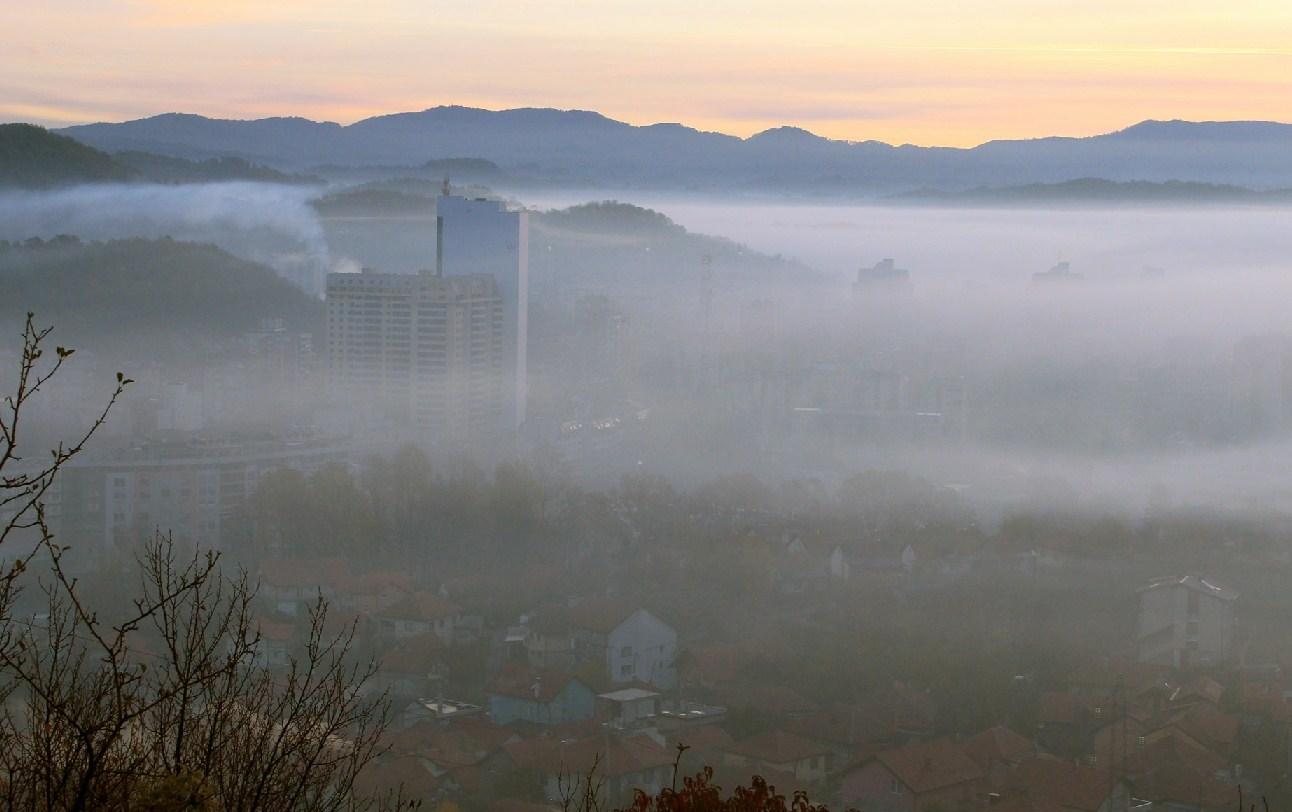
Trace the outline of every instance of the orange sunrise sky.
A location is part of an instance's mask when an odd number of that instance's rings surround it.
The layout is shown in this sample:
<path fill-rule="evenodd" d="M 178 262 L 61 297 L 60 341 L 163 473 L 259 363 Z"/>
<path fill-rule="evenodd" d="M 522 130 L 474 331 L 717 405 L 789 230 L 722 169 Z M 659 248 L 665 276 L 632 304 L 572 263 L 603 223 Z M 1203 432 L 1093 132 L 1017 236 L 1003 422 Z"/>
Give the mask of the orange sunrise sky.
<path fill-rule="evenodd" d="M 39 0 L 0 7 L 0 120 L 57 125 L 136 118 L 173 110 L 234 118 L 297 115 L 346 123 L 371 115 L 452 104 L 497 108 L 528 106 L 591 109 L 635 124 L 670 121 L 744 136 L 786 123 L 839 139 L 964 146 L 996 138 L 1095 134 L 1150 118 L 1292 120 L 1292 3 L 1129 0 L 917 0 L 913 2 L 751 1 L 680 2 L 476 0 L 338 2 L 334 0 L 196 0 Z"/>

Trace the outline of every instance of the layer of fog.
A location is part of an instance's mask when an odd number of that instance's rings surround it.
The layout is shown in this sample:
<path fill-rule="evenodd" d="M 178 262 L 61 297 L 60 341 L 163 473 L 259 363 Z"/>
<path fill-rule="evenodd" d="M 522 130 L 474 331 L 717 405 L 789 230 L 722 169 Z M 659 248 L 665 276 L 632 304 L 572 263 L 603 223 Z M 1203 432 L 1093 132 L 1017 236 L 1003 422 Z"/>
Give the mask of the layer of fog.
<path fill-rule="evenodd" d="M 314 293 L 318 291 L 322 276 L 329 267 L 328 247 L 319 221 L 309 202 L 319 191 L 307 186 L 249 182 L 221 182 L 177 185 L 145 184 L 96 184 L 46 191 L 0 192 L 0 240 L 21 240 L 33 237 L 48 238 L 67 233 L 85 240 L 104 240 L 131 237 L 159 238 L 168 236 L 178 240 L 213 243 L 235 255 L 267 265 Z"/>
<path fill-rule="evenodd" d="M 1241 437 L 1222 424 L 1235 410 L 1235 356 L 1249 339 L 1288 333 L 1292 213 L 1268 208 L 1055 209 L 1026 211 L 730 202 L 640 194 L 625 201 L 659 210 L 694 232 L 728 237 L 761 252 L 792 257 L 828 273 L 833 283 L 742 283 L 737 273 L 716 279 L 711 316 L 705 318 L 699 256 L 693 276 L 663 275 L 652 292 L 644 284 L 595 290 L 625 312 L 633 345 L 582 381 L 587 399 L 607 376 L 631 377 L 618 385 L 633 402 L 653 407 L 668 403 L 695 426 L 668 425 L 651 448 L 625 452 L 620 468 L 642 465 L 689 482 L 731 471 L 752 472 L 769 482 L 800 478 L 837 482 L 853 472 L 879 468 L 907 470 L 960 490 L 981 509 L 1036 501 L 1138 512 L 1152 498 L 1241 508 L 1284 506 L 1292 487 L 1285 465 L 1292 417 L 1292 392 L 1286 393 L 1289 423 Z M 383 265 L 367 255 L 341 261 L 309 200 L 318 190 L 256 182 L 175 186 L 96 186 L 48 192 L 0 195 L 0 240 L 73 234 L 87 240 L 161 235 L 216 244 L 247 258 L 267 263 L 309 288 L 329 266 Z M 892 442 L 769 431 L 747 401 L 783 370 L 846 378 L 860 368 L 910 370 L 971 381 L 969 436 L 956 442 Z M 1167 403 L 1160 421 L 1189 430 L 1163 429 L 1163 438 L 1121 437 L 1129 408 L 1152 416 L 1155 405 L 1100 400 L 1121 385 L 1132 402 L 1142 380 L 1164 380 L 1151 394 Z M 1069 422 L 1092 416 L 1109 424 L 1097 443 L 1073 438 L 1062 420 L 1045 413 L 1066 395 L 1050 396 L 1045 387 L 1071 385 L 1073 371 L 1108 388 L 1077 392 Z M 912 274 L 910 293 L 872 295 L 850 289 L 857 269 L 889 256 Z M 539 209 L 623 195 L 554 192 L 524 197 L 522 203 Z M 1040 286 L 1030 276 L 1066 259 L 1084 280 Z M 532 351 L 533 388 L 578 388 L 569 378 L 548 381 L 540 347 Z M 981 388 L 1020 378 L 1023 393 L 1044 395 L 1033 404 Z M 585 291 L 565 290 L 558 301 L 534 301 L 560 319 Z M 426 223 L 412 223 L 409 251 L 428 257 Z M 801 388 L 766 408 L 770 415 L 804 405 Z M 733 439 L 727 447 L 696 445 L 725 428 Z M 767 323 L 748 325 L 748 307 L 762 301 Z M 1012 420 L 1028 427 L 1002 440 Z M 1284 363 L 1276 345 L 1272 365 Z"/>
<path fill-rule="evenodd" d="M 784 254 L 826 272 L 850 277 L 858 267 L 890 256 L 920 277 L 954 276 L 977 280 L 1017 277 L 1046 269 L 1061 259 L 1073 262 L 1074 270 L 1101 277 L 1136 275 L 1147 265 L 1182 272 L 1285 268 L 1292 255 L 1292 210 L 1265 207 L 1147 207 L 1005 209 L 775 203 L 638 193 L 583 191 L 528 193 L 523 202 L 538 209 L 557 208 L 600 199 L 615 199 L 658 210 L 692 231 L 727 237 L 769 254 Z"/>
<path fill-rule="evenodd" d="M 777 364 L 828 367 L 824 380 L 860 369 L 912 370 L 970 381 L 970 435 L 960 442 L 884 442 L 866 438 L 756 437 L 730 454 L 697 453 L 696 436 L 653 451 L 657 462 L 695 481 L 728 469 L 756 471 L 772 482 L 790 477 L 836 482 L 852 472 L 874 468 L 902 469 L 957 488 L 986 513 L 1026 503 L 1140 512 L 1152 501 L 1248 511 L 1292 507 L 1292 477 L 1286 471 L 1291 393 L 1279 370 L 1292 361 L 1287 302 L 1292 298 L 1292 212 L 1265 208 L 1128 208 L 1023 210 L 734 203 L 641 194 L 627 202 L 654 208 L 693 231 L 724 236 L 764 252 L 784 254 L 830 273 L 835 284 L 765 287 L 720 284 L 708 332 L 696 329 L 696 290 L 679 289 L 672 316 L 657 301 L 643 317 L 661 326 L 638 328 L 660 342 L 714 346 L 719 356 L 708 373 L 754 384 L 732 397 L 717 383 L 706 391 L 737 401 L 776 377 Z M 856 270 L 891 256 L 912 275 L 908 292 L 852 291 Z M 525 200 L 539 209 L 600 199 L 597 193 L 557 192 Z M 1081 280 L 1046 284 L 1031 277 L 1065 260 Z M 1244 431 L 1239 414 L 1254 407 L 1269 411 L 1261 431 Z M 773 303 L 757 316 L 766 324 L 742 327 L 743 309 L 760 300 Z M 1013 383 L 1036 402 L 1008 402 L 1010 394 L 991 390 L 1002 381 Z M 773 372 L 739 373 L 743 352 Z M 1069 429 L 1089 416 L 1093 440 Z M 1156 437 L 1141 424 L 1157 419 L 1163 427 Z"/>

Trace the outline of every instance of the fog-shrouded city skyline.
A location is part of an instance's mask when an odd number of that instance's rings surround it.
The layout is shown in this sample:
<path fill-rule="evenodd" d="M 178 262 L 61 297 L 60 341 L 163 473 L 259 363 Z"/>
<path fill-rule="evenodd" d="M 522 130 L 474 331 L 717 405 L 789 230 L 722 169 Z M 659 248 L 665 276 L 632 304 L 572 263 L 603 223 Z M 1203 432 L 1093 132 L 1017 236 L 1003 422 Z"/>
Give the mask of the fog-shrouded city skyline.
<path fill-rule="evenodd" d="M 6 809 L 523 812 L 1289 812 L 1292 808 L 1292 319 L 1292 5 L 1271 0 L 912 0 L 768 2 L 415 0 L 43 0 L 0 10 L 0 806 Z"/>

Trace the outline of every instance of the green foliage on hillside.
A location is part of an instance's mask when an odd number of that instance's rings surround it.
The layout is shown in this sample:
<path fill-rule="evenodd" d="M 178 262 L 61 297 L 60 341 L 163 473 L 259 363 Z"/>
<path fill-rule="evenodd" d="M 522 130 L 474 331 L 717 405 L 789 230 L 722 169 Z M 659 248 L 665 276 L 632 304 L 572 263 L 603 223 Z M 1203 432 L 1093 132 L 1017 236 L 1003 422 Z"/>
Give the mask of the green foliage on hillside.
<path fill-rule="evenodd" d="M 88 147 L 68 137 L 55 134 L 35 125 L 18 123 L 0 125 L 0 186 L 14 186 L 22 188 L 45 188 L 68 184 L 128 180 L 134 174 L 131 169 L 104 152 Z"/>
<path fill-rule="evenodd" d="M 242 180 L 275 183 L 305 184 L 322 182 L 319 178 L 307 175 L 289 174 L 236 157 L 226 156 L 197 161 L 137 151 L 118 152 L 112 157 L 135 172 L 143 180 L 160 183 L 191 183 Z"/>
<path fill-rule="evenodd" d="M 73 341 L 93 340 L 111 345 L 165 334 L 185 343 L 232 336 L 257 325 L 261 318 L 279 317 L 298 329 L 311 329 L 320 317 L 322 306 L 266 267 L 234 257 L 214 246 L 163 239 L 128 239 L 89 243 L 67 236 L 45 240 L 34 239 L 21 242 L 0 242 L 0 325 L 22 319 L 27 311 L 37 311 Z"/>
<path fill-rule="evenodd" d="M 545 212 L 536 216 L 535 220 L 544 227 L 585 232 L 618 233 L 631 233 L 641 235 L 672 235 L 679 236 L 685 233 L 685 229 L 660 212 L 630 204 L 608 200 L 577 205 L 562 209 Z"/>

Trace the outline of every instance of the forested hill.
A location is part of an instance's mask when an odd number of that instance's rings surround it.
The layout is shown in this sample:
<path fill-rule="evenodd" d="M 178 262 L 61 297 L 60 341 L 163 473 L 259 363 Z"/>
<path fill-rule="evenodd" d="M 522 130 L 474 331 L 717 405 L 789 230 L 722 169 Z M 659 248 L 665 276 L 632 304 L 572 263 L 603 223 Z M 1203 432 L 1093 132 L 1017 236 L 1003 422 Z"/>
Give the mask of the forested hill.
<path fill-rule="evenodd" d="M 240 180 L 276 183 L 322 183 L 314 176 L 284 173 L 235 157 L 220 156 L 199 161 L 135 151 L 108 154 L 73 139 L 30 124 L 0 124 L 0 188 L 40 189 L 88 183 L 135 181 L 157 183 L 193 183 Z"/>
<path fill-rule="evenodd" d="M 199 161 L 135 151 L 124 151 L 116 154 L 113 158 L 127 167 L 143 180 L 160 183 L 191 183 L 241 180 L 274 183 L 303 184 L 322 184 L 322 179 L 309 175 L 283 173 L 238 157 L 224 156 Z"/>
<path fill-rule="evenodd" d="M 141 341 L 163 341 L 172 350 L 195 347 L 204 343 L 233 338 L 267 318 L 283 318 L 291 328 L 315 330 L 321 319 L 321 305 L 264 266 L 239 259 L 214 246 L 163 239 L 127 239 L 104 242 L 82 242 L 72 236 L 15 243 L 0 241 L 0 325 L 12 324 L 33 310 L 42 324 L 56 324 L 61 339 L 80 346 L 106 344 L 114 348 L 134 347 Z"/>
<path fill-rule="evenodd" d="M 136 173 L 106 153 L 87 146 L 71 138 L 53 133 L 40 127 L 28 124 L 0 124 L 0 187 L 43 188 L 69 184 L 128 180 Z"/>

